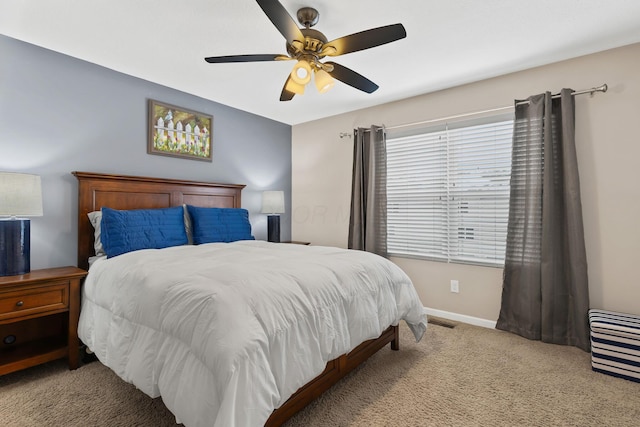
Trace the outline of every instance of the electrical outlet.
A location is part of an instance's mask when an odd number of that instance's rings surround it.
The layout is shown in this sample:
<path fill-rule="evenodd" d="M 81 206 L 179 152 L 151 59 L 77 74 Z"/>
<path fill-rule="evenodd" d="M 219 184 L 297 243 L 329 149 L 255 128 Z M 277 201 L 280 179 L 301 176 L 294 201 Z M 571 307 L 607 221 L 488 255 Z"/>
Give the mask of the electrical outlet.
<path fill-rule="evenodd" d="M 453 293 L 459 293 L 459 284 L 458 280 L 451 280 L 450 283 L 450 291 Z"/>

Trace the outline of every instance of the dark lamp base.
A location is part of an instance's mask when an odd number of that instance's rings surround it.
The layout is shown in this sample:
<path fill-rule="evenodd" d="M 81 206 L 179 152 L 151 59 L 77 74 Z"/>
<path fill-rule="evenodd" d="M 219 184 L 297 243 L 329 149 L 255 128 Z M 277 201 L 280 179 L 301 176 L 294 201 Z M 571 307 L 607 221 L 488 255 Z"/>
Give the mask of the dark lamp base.
<path fill-rule="evenodd" d="M 268 241 L 271 242 L 280 243 L 280 215 L 268 215 Z"/>
<path fill-rule="evenodd" d="M 0 220 L 0 276 L 9 276 L 27 274 L 30 270 L 30 220 L 26 219 L 11 219 L 7 220 Z"/>

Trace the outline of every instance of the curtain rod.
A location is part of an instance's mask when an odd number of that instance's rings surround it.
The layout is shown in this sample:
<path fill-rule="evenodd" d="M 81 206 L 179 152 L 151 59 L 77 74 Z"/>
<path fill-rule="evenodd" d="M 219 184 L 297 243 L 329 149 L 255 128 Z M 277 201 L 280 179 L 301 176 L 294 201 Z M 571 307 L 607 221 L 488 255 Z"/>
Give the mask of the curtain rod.
<path fill-rule="evenodd" d="M 417 122 L 385 127 L 387 130 L 419 125 L 466 117 L 481 114 L 506 110 L 515 108 L 513 106 L 507 106 L 503 107 L 499 107 L 475 112 L 456 115 L 435 119 Z M 597 92 L 605 92 L 609 89 L 606 83 L 600 86 L 573 92 L 572 95 L 579 95 L 588 93 L 592 95 Z M 340 132 L 340 139 L 351 135 L 350 133 Z M 556 98 L 560 97 L 560 94 L 554 94 L 551 98 Z M 522 103 L 526 103 L 529 101 L 522 101 Z"/>

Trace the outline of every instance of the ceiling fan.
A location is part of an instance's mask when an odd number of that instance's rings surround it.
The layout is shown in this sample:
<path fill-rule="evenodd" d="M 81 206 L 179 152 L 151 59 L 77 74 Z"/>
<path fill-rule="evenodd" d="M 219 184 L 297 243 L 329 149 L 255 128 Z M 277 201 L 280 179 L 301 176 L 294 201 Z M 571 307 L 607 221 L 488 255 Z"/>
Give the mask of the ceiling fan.
<path fill-rule="evenodd" d="M 311 79 L 312 74 L 315 74 L 315 83 L 320 93 L 324 93 L 332 87 L 335 79 L 367 93 L 371 93 L 378 89 L 378 85 L 354 71 L 331 61 L 321 62 L 322 58 L 336 56 L 367 49 L 392 42 L 406 37 L 406 31 L 402 24 L 397 24 L 374 28 L 328 41 L 324 34 L 312 28 L 319 21 L 319 13 L 315 8 L 305 7 L 298 10 L 297 15 L 298 20 L 305 28 L 300 28 L 278 0 L 257 0 L 257 2 L 267 16 L 286 40 L 287 55 L 277 54 L 257 54 L 208 57 L 204 59 L 209 63 L 221 63 L 296 60 L 296 64 L 286 81 L 280 97 L 280 101 L 289 101 L 297 94 L 302 94 L 306 85 Z"/>

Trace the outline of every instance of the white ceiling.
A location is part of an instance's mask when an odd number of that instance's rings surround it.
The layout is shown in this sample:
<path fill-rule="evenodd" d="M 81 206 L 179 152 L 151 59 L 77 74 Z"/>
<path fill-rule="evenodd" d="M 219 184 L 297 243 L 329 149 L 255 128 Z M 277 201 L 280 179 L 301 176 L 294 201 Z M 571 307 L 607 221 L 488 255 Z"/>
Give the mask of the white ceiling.
<path fill-rule="evenodd" d="M 202 59 L 206 56 L 286 53 L 284 39 L 254 0 L 46 0 L 0 0 L 0 33 L 121 72 L 292 125 L 583 55 L 640 41 L 640 0 L 330 0 L 280 1 L 294 19 L 299 8 L 310 5 L 320 11 L 320 21 L 314 28 L 324 33 L 329 40 L 378 26 L 402 23 L 407 30 L 407 38 L 382 46 L 333 58 L 337 62 L 365 76 L 381 87 L 371 95 L 338 82 L 330 92 L 320 95 L 311 84 L 304 95 L 287 102 L 279 102 L 280 91 L 294 62 L 289 61 L 252 63 L 208 64 Z"/>

